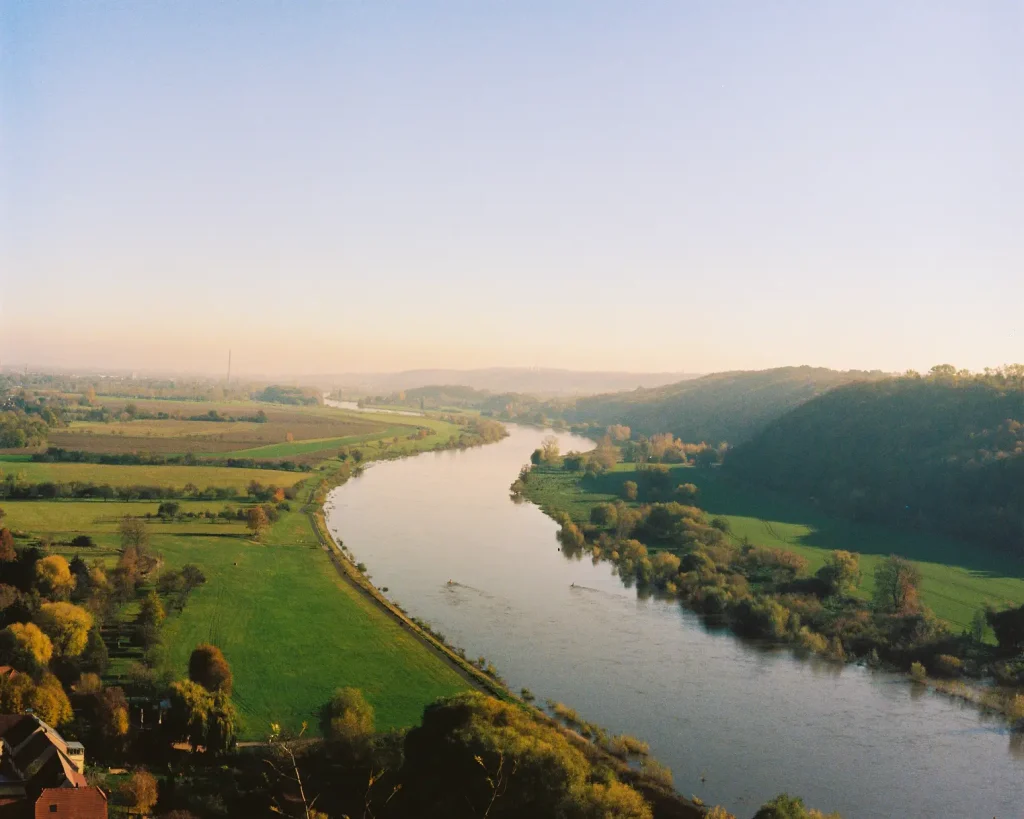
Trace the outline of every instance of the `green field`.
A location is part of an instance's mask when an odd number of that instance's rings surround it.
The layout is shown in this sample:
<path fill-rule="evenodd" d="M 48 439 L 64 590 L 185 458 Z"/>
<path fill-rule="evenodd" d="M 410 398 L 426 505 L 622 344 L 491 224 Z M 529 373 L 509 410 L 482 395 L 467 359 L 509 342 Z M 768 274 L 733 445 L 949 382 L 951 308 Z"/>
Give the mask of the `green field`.
<path fill-rule="evenodd" d="M 29 483 L 50 482 L 89 482 L 114 486 L 136 485 L 181 487 L 191 482 L 201 489 L 233 487 L 244 493 L 245 487 L 254 480 L 265 485 L 289 487 L 306 477 L 305 473 L 276 470 L 248 469 L 195 465 L 135 465 L 131 466 L 79 463 L 0 462 L 0 477 L 22 475 Z"/>
<path fill-rule="evenodd" d="M 55 541 L 66 541 L 78 534 L 90 534 L 99 545 L 110 547 L 118 542 L 118 524 L 124 516 L 140 517 L 149 514 L 156 516 L 160 501 L 134 501 L 130 502 L 86 500 L 56 501 L 5 501 L 0 505 L 6 513 L 3 523 L 15 533 L 29 533 L 36 536 L 43 535 Z M 179 534 L 211 536 L 242 535 L 246 532 L 243 522 L 200 519 L 162 521 L 154 517 L 147 525 L 154 540 L 162 535 Z M 181 501 L 181 512 L 220 511 L 226 505 L 239 505 L 222 501 Z"/>
<path fill-rule="evenodd" d="M 901 530 L 842 520 L 825 515 L 811 505 L 765 491 L 739 486 L 712 470 L 675 466 L 673 483 L 693 483 L 700 488 L 697 504 L 711 515 L 729 519 L 733 539 L 739 543 L 745 536 L 751 543 L 798 553 L 808 560 L 811 573 L 821 567 L 829 551 L 841 548 L 860 553 L 863 581 L 857 593 L 866 600 L 873 593 L 873 570 L 880 560 L 893 553 L 915 561 L 922 574 L 921 596 L 924 603 L 958 630 L 968 627 L 975 612 L 987 603 L 1024 605 L 1024 562 L 978 545 L 911 530 Z M 564 510 L 579 522 L 588 521 L 591 507 L 600 502 L 616 499 L 622 482 L 637 478 L 634 464 L 619 464 L 614 471 L 593 479 L 583 479 L 577 474 L 539 470 L 530 479 L 526 496 L 549 511 Z"/>
<path fill-rule="evenodd" d="M 383 437 L 398 436 L 411 433 L 410 427 L 390 427 L 379 432 L 353 436 L 287 442 L 249 449 L 225 453 L 223 457 L 274 459 L 284 459 L 299 455 L 337 450 L 342 447 L 378 440 Z"/>
<path fill-rule="evenodd" d="M 165 521 L 156 517 L 159 501 L 34 500 L 0 502 L 20 545 L 34 544 L 41 537 L 53 543 L 48 549 L 71 558 L 77 551 L 66 545 L 76 534 L 90 534 L 98 544 L 80 554 L 113 565 L 119 557 L 118 523 L 126 515 L 147 518 L 151 544 L 169 569 L 193 562 L 204 571 L 208 581 L 191 594 L 184 612 L 170 615 L 162 628 L 167 654 L 165 670 L 182 678 L 190 652 L 200 641 L 217 643 L 232 665 L 243 739 L 264 740 L 273 721 L 296 732 L 305 720 L 316 731 L 317 711 L 338 686 L 358 686 L 376 709 L 378 727 L 384 730 L 418 724 L 425 704 L 469 687 L 464 678 L 353 586 L 341 579 L 320 544 L 304 510 L 285 511 L 260 543 L 254 542 L 243 522 L 188 517 Z M 433 449 L 460 435 L 462 427 L 446 421 L 320 408 L 267 408 L 267 424 L 166 421 L 136 421 L 107 425 L 76 425 L 65 434 L 88 444 L 91 451 L 183 452 L 194 444 L 221 457 L 232 455 L 317 462 L 326 472 L 304 473 L 197 466 L 115 466 L 84 464 L 45 464 L 9 459 L 0 462 L 0 470 L 31 482 L 50 481 L 179 486 L 192 482 L 200 488 L 230 486 L 243 490 L 250 480 L 287 487 L 309 476 L 312 486 L 340 464 L 334 458 L 339 448 L 358 445 L 366 460 Z M 112 658 L 109 680 L 119 679 L 142 654 L 136 648 Z M 180 501 L 181 514 L 216 511 L 239 502 Z M 139 609 L 137 599 L 121 608 L 111 633 L 124 634 Z M 261 445 L 228 450 L 230 440 Z M 286 431 L 296 430 L 292 441 L 286 441 Z"/>
<path fill-rule="evenodd" d="M 359 687 L 375 708 L 379 729 L 407 727 L 418 723 L 425 705 L 437 698 L 468 688 L 465 681 L 367 599 L 340 579 L 325 553 L 318 546 L 305 514 L 291 513 L 278 522 L 264 546 L 244 539 L 162 538 L 157 546 L 172 567 L 191 562 L 201 565 L 209 581 L 193 593 L 184 612 L 169 619 L 165 627 L 171 669 L 183 676 L 192 647 L 205 640 L 218 644 L 233 667 L 236 703 L 244 720 L 243 739 L 265 739 L 272 721 L 297 731 L 305 720 L 316 731 L 316 711 L 340 685 Z"/>

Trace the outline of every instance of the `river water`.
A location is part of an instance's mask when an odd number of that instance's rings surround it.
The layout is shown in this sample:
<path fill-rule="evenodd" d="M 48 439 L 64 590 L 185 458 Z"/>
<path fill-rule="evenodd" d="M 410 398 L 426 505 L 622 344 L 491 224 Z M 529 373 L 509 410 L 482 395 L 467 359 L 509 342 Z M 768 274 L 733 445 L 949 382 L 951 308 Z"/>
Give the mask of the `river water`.
<path fill-rule="evenodd" d="M 473 656 L 486 655 L 515 690 L 527 685 L 541 701 L 549 697 L 575 707 L 586 720 L 648 740 L 655 756 L 672 768 L 676 789 L 749 818 L 763 801 L 782 791 L 802 795 L 808 805 L 856 819 L 887 817 L 966 817 L 1018 819 L 1024 815 L 1024 747 L 997 722 L 985 719 L 974 709 L 937 694 L 916 692 L 904 679 L 856 667 L 795 658 L 789 650 L 767 650 L 706 629 L 697 617 L 673 602 L 639 598 L 602 564 L 567 559 L 558 549 L 555 524 L 534 505 L 513 503 L 507 488 L 548 431 L 509 425 L 510 438 L 482 448 L 429 454 L 371 465 L 364 475 L 332 491 L 327 507 L 329 527 L 368 568 L 376 585 Z M 591 441 L 559 433 L 562 451 L 591 448 Z"/>

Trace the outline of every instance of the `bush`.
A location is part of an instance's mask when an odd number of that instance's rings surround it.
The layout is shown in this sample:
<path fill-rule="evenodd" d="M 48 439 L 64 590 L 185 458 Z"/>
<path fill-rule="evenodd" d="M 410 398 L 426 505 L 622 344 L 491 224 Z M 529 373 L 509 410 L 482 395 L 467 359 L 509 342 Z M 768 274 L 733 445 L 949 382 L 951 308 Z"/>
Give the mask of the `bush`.
<path fill-rule="evenodd" d="M 927 672 L 925 666 L 919 662 L 914 661 L 912 664 L 910 670 L 910 675 L 913 680 L 917 682 L 924 682 L 927 677 Z"/>
<path fill-rule="evenodd" d="M 941 676 L 949 678 L 957 678 L 963 673 L 963 662 L 960 658 L 946 654 L 936 656 L 934 668 L 934 672 Z"/>

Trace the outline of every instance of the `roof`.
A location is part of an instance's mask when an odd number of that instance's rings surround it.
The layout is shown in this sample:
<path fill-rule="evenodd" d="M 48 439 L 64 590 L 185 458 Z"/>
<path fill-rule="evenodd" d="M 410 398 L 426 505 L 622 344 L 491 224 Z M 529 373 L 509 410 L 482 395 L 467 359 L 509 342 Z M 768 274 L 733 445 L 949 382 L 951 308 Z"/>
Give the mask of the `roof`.
<path fill-rule="evenodd" d="M 107 819 L 108 813 L 106 797 L 102 790 L 96 787 L 83 787 L 81 788 L 47 788 L 42 791 L 35 805 L 34 819 Z"/>
<path fill-rule="evenodd" d="M 67 755 L 68 745 L 56 730 L 32 715 L 8 715 L 0 717 L 0 736 L 9 750 L 3 754 L 2 764 L 15 766 L 13 773 L 22 777 L 30 793 L 51 787 L 80 788 L 87 786 L 87 781 Z"/>

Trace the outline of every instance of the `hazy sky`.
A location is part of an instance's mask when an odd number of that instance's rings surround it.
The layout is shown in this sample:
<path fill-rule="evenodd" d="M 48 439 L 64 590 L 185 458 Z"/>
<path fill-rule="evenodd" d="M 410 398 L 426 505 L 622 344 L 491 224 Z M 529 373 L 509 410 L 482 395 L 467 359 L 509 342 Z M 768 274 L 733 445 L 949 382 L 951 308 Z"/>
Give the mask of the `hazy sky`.
<path fill-rule="evenodd" d="M 0 0 L 0 362 L 220 369 L 231 346 L 237 371 L 350 371 L 432 366 L 536 365 L 596 369 L 704 371 L 800 364 L 899 370 L 947 361 L 974 369 L 1024 358 L 1024 2 L 537 2 L 481 0 L 458 2 L 60 2 Z"/>

